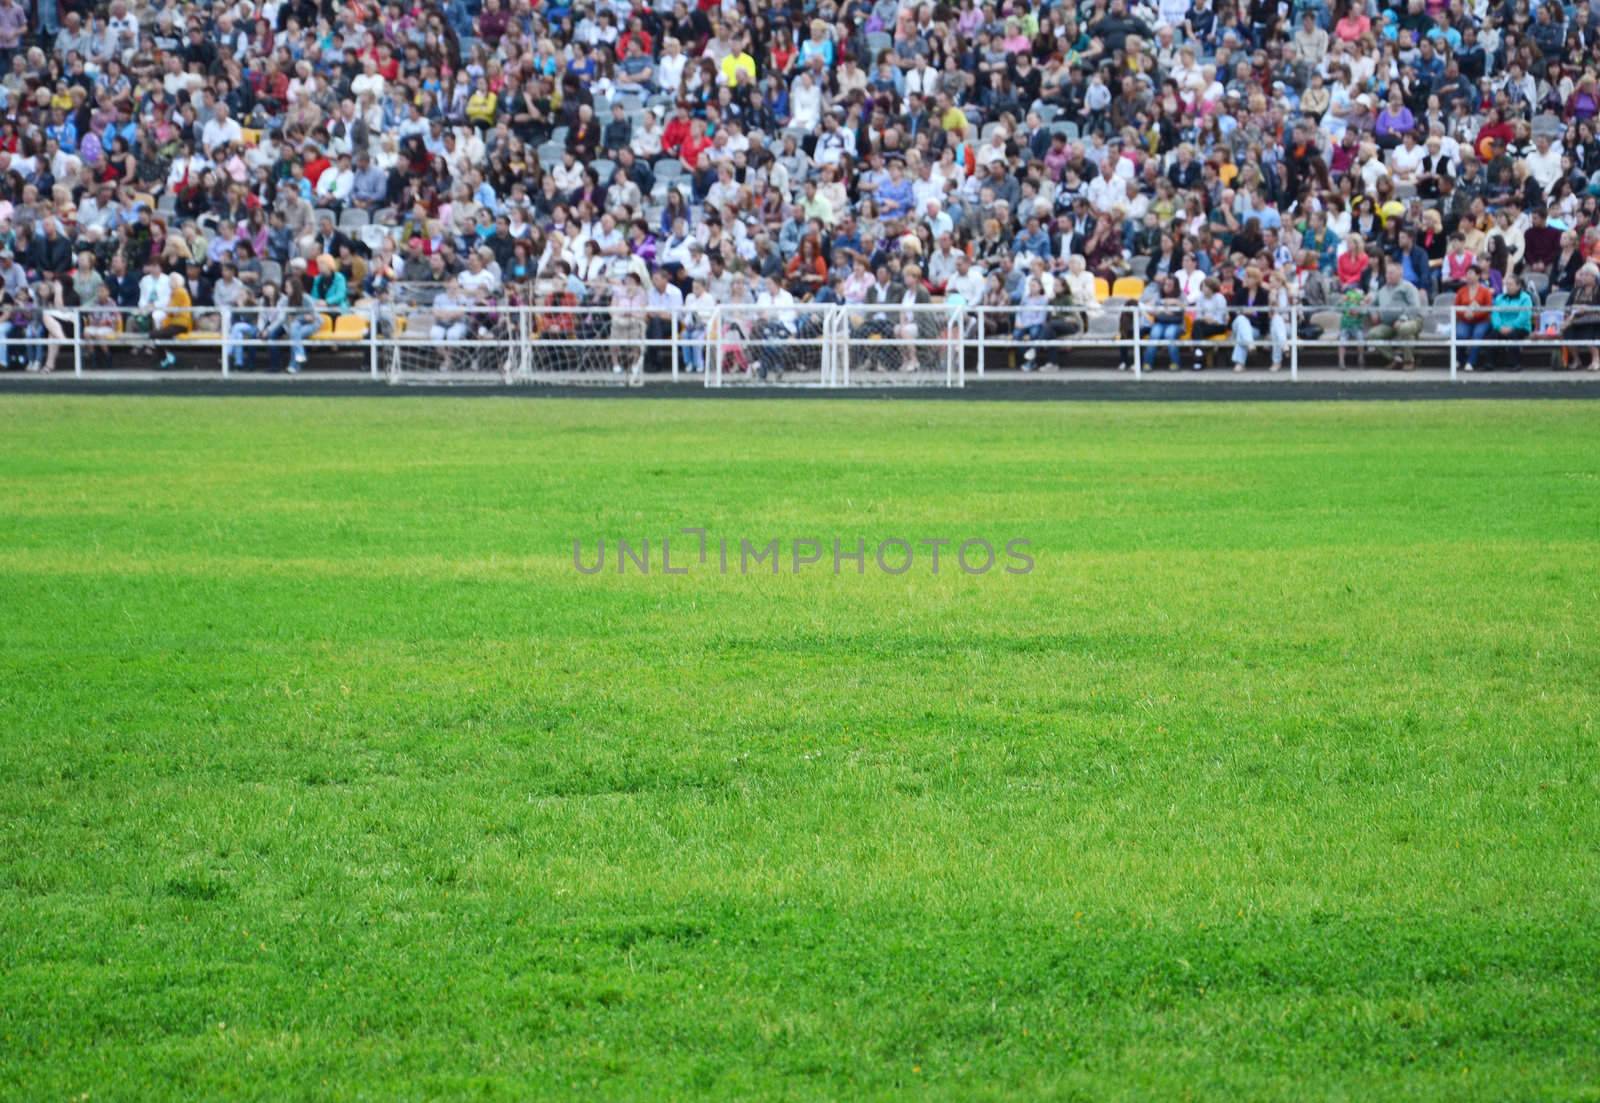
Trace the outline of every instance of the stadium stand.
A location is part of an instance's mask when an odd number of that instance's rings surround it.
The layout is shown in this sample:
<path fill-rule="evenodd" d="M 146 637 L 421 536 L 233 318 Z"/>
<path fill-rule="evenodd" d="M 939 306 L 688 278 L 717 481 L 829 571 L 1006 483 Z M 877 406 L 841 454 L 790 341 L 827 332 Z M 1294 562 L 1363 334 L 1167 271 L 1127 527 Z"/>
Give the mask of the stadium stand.
<path fill-rule="evenodd" d="M 143 353 L 166 365 L 212 336 L 279 344 L 260 363 L 295 370 L 317 346 L 403 329 L 419 342 L 518 334 L 495 307 L 611 308 L 608 338 L 655 340 L 666 317 L 687 332 L 706 326 L 708 303 L 790 310 L 804 304 L 964 306 L 998 346 L 1066 338 L 1140 341 L 1146 363 L 1206 368 L 1229 346 L 1236 369 L 1265 349 L 1278 367 L 1290 341 L 1316 340 L 1411 367 L 1415 342 L 1455 332 L 1467 367 L 1514 366 L 1530 337 L 1549 337 L 1569 366 L 1600 370 L 1600 138 L 1600 3 L 1293 0 L 936 4 L 896 0 L 665 3 L 450 0 L 448 4 L 0 0 L 0 309 L 6 368 L 52 369 L 61 341 L 78 335 L 101 368 Z M 418 306 L 432 315 L 403 328 L 394 317 Z"/>

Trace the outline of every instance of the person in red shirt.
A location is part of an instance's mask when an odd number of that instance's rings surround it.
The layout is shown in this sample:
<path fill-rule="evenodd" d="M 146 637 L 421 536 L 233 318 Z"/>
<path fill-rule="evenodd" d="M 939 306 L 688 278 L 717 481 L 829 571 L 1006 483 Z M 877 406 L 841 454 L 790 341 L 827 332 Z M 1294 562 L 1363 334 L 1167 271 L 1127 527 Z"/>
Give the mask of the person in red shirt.
<path fill-rule="evenodd" d="M 1514 128 L 1502 118 L 1499 109 L 1491 108 L 1477 134 L 1474 144 L 1474 149 L 1480 161 L 1486 164 L 1494 159 L 1497 150 L 1492 143 L 1497 142 L 1502 146 L 1508 145 L 1516 136 Z"/>
<path fill-rule="evenodd" d="M 1489 289 L 1481 284 L 1478 269 L 1473 267 L 1466 270 L 1464 284 L 1457 290 L 1454 298 L 1456 335 L 1458 342 L 1468 342 L 1466 370 L 1475 370 L 1483 345 L 1479 343 L 1488 339 L 1491 330 L 1489 309 L 1493 302 L 1493 295 Z"/>
<path fill-rule="evenodd" d="M 1361 236 L 1353 233 L 1347 240 L 1345 249 L 1336 260 L 1336 274 L 1341 290 L 1363 287 L 1371 261 Z"/>
<path fill-rule="evenodd" d="M 641 19 L 637 15 L 629 19 L 628 28 L 618 39 L 615 52 L 618 59 L 627 57 L 627 48 L 630 42 L 637 41 L 640 46 L 641 56 L 649 59 L 653 57 L 653 38 L 644 27 Z"/>
<path fill-rule="evenodd" d="M 386 82 L 393 83 L 398 81 L 400 74 L 400 62 L 394 55 L 391 47 L 386 43 L 381 43 L 377 48 L 378 64 L 378 71 L 384 78 Z"/>
<path fill-rule="evenodd" d="M 790 65 L 796 56 L 798 51 L 790 37 L 780 27 L 780 32 L 774 35 L 770 52 L 771 71 L 787 76 L 790 71 Z"/>
<path fill-rule="evenodd" d="M 680 104 L 674 117 L 667 122 L 662 134 L 662 151 L 665 156 L 677 157 L 685 140 L 690 136 L 691 122 L 689 107 L 685 104 Z"/>
<path fill-rule="evenodd" d="M 706 135 L 704 123 L 699 120 L 693 120 L 690 125 L 688 136 L 683 140 L 679 148 L 679 159 L 686 171 L 692 174 L 698 173 L 701 153 L 712 145 L 712 139 Z"/>
<path fill-rule="evenodd" d="M 331 162 L 324 152 L 312 146 L 314 156 L 303 164 L 303 175 L 309 182 L 312 189 L 316 188 L 318 180 L 324 171 L 331 167 Z"/>

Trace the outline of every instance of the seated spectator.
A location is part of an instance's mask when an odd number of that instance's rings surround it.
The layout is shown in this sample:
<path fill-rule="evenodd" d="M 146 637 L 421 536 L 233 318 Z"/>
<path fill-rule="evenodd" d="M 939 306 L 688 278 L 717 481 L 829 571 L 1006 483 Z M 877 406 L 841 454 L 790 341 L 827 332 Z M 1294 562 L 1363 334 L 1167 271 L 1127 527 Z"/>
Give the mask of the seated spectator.
<path fill-rule="evenodd" d="M 1533 299 L 1523 288 L 1520 279 L 1513 273 L 1504 276 L 1501 292 L 1493 297 L 1490 322 L 1493 339 L 1496 343 L 1493 349 L 1493 366 L 1499 370 L 1521 371 L 1521 346 L 1529 337 L 1533 328 Z"/>
<path fill-rule="evenodd" d="M 1463 280 L 1454 297 L 1456 335 L 1458 342 L 1466 343 L 1466 371 L 1474 371 L 1479 363 L 1484 347 L 1482 343 L 1490 336 L 1491 329 L 1489 308 L 1495 300 L 1492 292 L 1481 283 L 1478 268 L 1467 268 Z"/>
<path fill-rule="evenodd" d="M 1600 265 L 1590 261 L 1579 269 L 1568 306 L 1569 314 L 1562 334 L 1571 355 L 1587 350 L 1589 356 L 1588 371 L 1600 373 Z"/>
<path fill-rule="evenodd" d="M 1422 299 L 1417 287 L 1404 278 L 1401 263 L 1390 261 L 1383 265 L 1382 281 L 1371 295 L 1373 325 L 1367 336 L 1375 343 L 1395 343 L 1396 347 L 1389 366 L 1392 370 L 1414 370 L 1416 365 L 1415 342 L 1422 329 Z"/>

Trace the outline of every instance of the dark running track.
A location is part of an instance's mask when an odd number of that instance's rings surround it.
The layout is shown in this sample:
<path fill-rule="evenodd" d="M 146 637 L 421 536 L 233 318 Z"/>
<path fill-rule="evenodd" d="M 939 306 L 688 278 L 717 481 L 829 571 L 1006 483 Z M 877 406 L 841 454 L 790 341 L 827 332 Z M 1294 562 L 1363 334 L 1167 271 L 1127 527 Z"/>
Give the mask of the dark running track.
<path fill-rule="evenodd" d="M 1150 375 L 1138 381 L 1128 377 L 1070 378 L 968 379 L 965 389 L 910 386 L 836 388 L 730 386 L 711 391 L 698 382 L 652 381 L 640 387 L 593 385 L 416 385 L 392 386 L 363 377 L 175 377 L 144 374 L 119 378 L 0 374 L 0 394 L 117 395 L 197 397 L 352 397 L 398 399 L 427 397 L 544 399 L 555 398 L 718 400 L 782 399 L 795 400 L 1064 401 L 1155 401 L 1159 402 L 1496 399 L 1600 399 L 1600 378 L 1587 374 L 1543 372 L 1451 383 L 1447 378 L 1340 378 L 1333 372 L 1320 373 L 1293 383 L 1280 376 L 1257 380 L 1228 377 L 1166 379 Z"/>

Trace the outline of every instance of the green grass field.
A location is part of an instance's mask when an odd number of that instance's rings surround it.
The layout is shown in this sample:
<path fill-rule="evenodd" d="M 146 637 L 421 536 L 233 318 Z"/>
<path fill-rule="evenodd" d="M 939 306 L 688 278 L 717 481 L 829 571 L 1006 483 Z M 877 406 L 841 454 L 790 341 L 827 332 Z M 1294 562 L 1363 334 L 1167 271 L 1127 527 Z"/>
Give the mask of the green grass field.
<path fill-rule="evenodd" d="M 1087 404 L 69 398 L 5 396 L 0 409 L 0 1095 L 21 1100 L 538 1098 L 1600 1099 L 1600 403 Z M 877 573 L 579 575 L 572 540 L 659 538 L 685 525 L 743 538 L 1027 537 L 1038 565 L 1031 574 Z"/>

